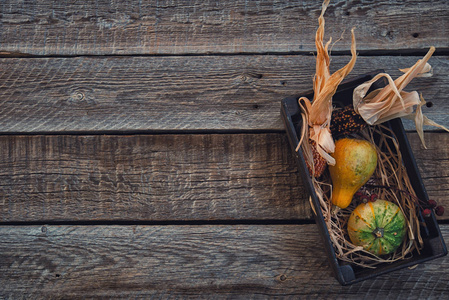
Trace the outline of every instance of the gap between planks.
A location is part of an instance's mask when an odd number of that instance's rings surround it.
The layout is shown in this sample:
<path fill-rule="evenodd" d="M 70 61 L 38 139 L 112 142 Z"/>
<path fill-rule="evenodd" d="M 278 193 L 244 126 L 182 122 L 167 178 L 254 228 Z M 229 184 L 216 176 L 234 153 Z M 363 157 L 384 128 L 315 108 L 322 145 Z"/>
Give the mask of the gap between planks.
<path fill-rule="evenodd" d="M 86 54 L 44 54 L 40 55 L 36 54 L 17 52 L 8 52 L 6 51 L 0 52 L 0 58 L 21 58 L 25 59 L 54 58 L 76 58 L 80 57 L 95 58 L 133 57 L 153 57 L 157 58 L 172 57 L 207 57 L 248 56 L 284 56 L 288 55 L 301 56 L 316 56 L 316 50 L 312 51 L 291 51 L 245 52 L 225 52 L 191 53 L 177 53 L 173 54 L 169 53 L 155 53 L 147 54 L 143 53 L 137 54 Z M 357 50 L 357 56 L 361 57 L 366 56 L 401 56 L 405 57 L 410 56 L 423 56 L 428 52 L 429 48 L 416 48 L 414 49 L 398 49 L 384 50 L 380 49 L 364 50 Z M 440 47 L 435 50 L 434 56 L 449 56 L 449 47 Z M 336 50 L 332 52 L 332 57 L 345 56 L 351 55 L 350 50 Z"/>

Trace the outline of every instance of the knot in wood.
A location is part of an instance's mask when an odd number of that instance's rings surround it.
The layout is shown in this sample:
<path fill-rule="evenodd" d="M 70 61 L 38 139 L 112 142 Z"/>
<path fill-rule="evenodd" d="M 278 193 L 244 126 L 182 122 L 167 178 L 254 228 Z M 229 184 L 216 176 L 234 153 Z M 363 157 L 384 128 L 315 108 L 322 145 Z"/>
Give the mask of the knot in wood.
<path fill-rule="evenodd" d="M 78 101 L 82 101 L 86 98 L 85 97 L 84 93 L 77 91 L 79 92 L 75 92 L 74 98 Z"/>

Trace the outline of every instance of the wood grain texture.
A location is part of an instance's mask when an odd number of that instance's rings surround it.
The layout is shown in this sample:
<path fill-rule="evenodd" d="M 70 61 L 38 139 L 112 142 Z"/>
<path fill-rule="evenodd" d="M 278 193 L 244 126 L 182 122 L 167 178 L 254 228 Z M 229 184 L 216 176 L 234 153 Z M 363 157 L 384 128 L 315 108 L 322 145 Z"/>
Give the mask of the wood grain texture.
<path fill-rule="evenodd" d="M 1 226 L 0 261 L 0 279 L 2 286 L 0 298 L 69 298 L 73 299 L 94 297 L 117 298 L 175 298 L 179 297 L 192 298 L 224 297 L 237 298 L 262 298 L 280 296 L 311 298 L 333 298 L 356 299 L 364 298 L 445 299 L 449 296 L 449 257 L 443 257 L 419 265 L 414 269 L 403 269 L 349 286 L 342 287 L 332 275 L 316 225 L 309 225 L 163 226 Z M 449 226 L 441 225 L 445 240 L 449 240 Z"/>
<path fill-rule="evenodd" d="M 0 49 L 4 54 L 65 55 L 141 54 L 232 53 L 256 53 L 301 51 L 306 52 L 315 51 L 314 40 L 322 1 L 287 1 L 274 0 L 252 1 L 180 1 L 176 0 L 146 1 L 73 1 L 67 2 L 43 0 L 9 1 L 2 1 Z M 338 0 L 331 3 L 326 14 L 326 39 L 332 36 L 335 41 L 346 31 L 344 39 L 335 45 L 334 50 L 350 50 L 349 29 L 356 27 L 358 50 L 423 50 L 432 45 L 445 50 L 449 48 L 448 18 L 449 4 L 446 0 L 406 1 L 350 1 Z"/>
<path fill-rule="evenodd" d="M 426 189 L 430 198 L 433 199 L 445 207 L 446 211 L 445 215 L 437 218 L 441 220 L 444 219 L 449 219 L 449 203 L 448 199 L 449 189 L 449 153 L 448 149 L 449 141 L 449 134 L 444 133 L 435 135 L 431 133 L 426 133 L 425 138 L 427 149 L 424 148 L 416 133 L 409 133 L 408 135 L 409 141 L 413 150 L 415 159 L 417 161 L 419 170 Z"/>
<path fill-rule="evenodd" d="M 265 298 L 320 299 L 449 299 L 449 258 L 445 257 L 343 288 L 332 275 L 316 225 L 310 223 L 312 219 L 307 193 L 301 180 L 280 116 L 280 99 L 311 89 L 315 69 L 314 42 L 322 0 L 209 1 L 158 0 L 94 1 L 5 0 L 0 2 L 0 299 L 179 299 L 256 299 Z M 449 1 L 353 0 L 332 0 L 326 14 L 326 38 L 341 39 L 332 49 L 331 70 L 335 71 L 349 61 L 349 29 L 356 27 L 357 49 L 361 54 L 350 77 L 381 68 L 396 77 L 399 69 L 411 66 L 433 45 L 438 50 L 430 62 L 434 68 L 434 78 L 416 78 L 406 90 L 417 89 L 430 104 L 423 111 L 430 119 L 449 127 L 449 76 Z M 429 196 L 448 209 L 449 169 L 448 134 L 426 128 L 427 151 L 423 149 L 412 123 L 405 121 L 408 137 Z M 448 212 L 439 219 L 445 240 L 449 241 Z"/>
<path fill-rule="evenodd" d="M 0 136 L 0 222 L 141 221 L 273 220 L 312 220 L 307 191 L 302 182 L 285 134 L 265 134 L 169 135 L 103 136 Z M 448 209 L 449 200 L 446 196 L 448 188 L 449 152 L 446 146 L 449 135 L 445 133 L 426 133 L 427 150 L 423 150 L 417 134 L 410 133 L 409 138 L 429 196 Z M 449 219 L 447 212 L 440 220 Z"/>
<path fill-rule="evenodd" d="M 0 220 L 5 222 L 22 221 L 109 221 L 113 220 L 130 221 L 172 221 L 286 219 L 311 218 L 309 203 L 303 203 L 307 197 L 303 187 L 285 135 L 279 134 L 188 135 L 120 136 L 0 136 Z"/>
<path fill-rule="evenodd" d="M 7 58 L 0 59 L 0 133 L 94 132 L 188 130 L 284 130 L 280 115 L 281 99 L 312 89 L 312 76 L 315 71 L 315 60 L 313 56 L 291 56 L 257 55 L 251 56 L 138 57 L 74 58 L 19 58 L 15 59 Z M 435 69 L 433 78 L 417 78 L 409 84 L 407 91 L 417 90 L 434 105 L 430 108 L 424 107 L 424 113 L 433 120 L 449 127 L 449 104 L 447 100 L 449 78 L 446 74 L 449 63 L 449 57 L 437 56 L 429 60 Z M 355 76 L 372 71 L 377 68 L 383 68 L 394 77 L 401 75 L 398 69 L 412 66 L 420 57 L 359 57 L 355 68 L 349 76 Z M 345 56 L 335 56 L 331 63 L 333 71 L 345 65 L 350 59 Z M 407 123 L 407 130 L 415 127 Z"/>

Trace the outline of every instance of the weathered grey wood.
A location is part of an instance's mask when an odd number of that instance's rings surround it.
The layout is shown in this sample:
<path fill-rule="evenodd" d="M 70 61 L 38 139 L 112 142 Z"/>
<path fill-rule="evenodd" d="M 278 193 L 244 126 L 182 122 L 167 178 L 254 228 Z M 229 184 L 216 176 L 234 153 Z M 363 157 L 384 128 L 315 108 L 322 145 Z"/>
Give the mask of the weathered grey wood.
<path fill-rule="evenodd" d="M 449 153 L 448 149 L 449 143 L 449 134 L 447 133 L 436 134 L 432 133 L 425 133 L 425 140 L 427 149 L 424 149 L 416 133 L 409 133 L 408 136 L 420 173 L 429 196 L 446 208 L 446 212 L 444 216 L 438 218 L 443 219 L 449 219 L 449 166 Z"/>
<path fill-rule="evenodd" d="M 116 220 L 127 221 L 258 220 L 276 219 L 285 220 L 312 219 L 306 190 L 302 183 L 285 134 L 170 135 L 100 136 L 0 136 L 0 222 L 89 221 Z M 429 196 L 449 209 L 448 188 L 449 153 L 447 148 L 449 133 L 426 133 L 427 150 L 422 150 L 417 134 L 409 133 L 410 141 Z M 448 213 L 439 219 L 448 219 Z"/>
<path fill-rule="evenodd" d="M 171 0 L 155 1 L 121 1 L 111 2 L 106 0 L 65 2 L 44 0 L 19 2 L 10 0 L 2 2 L 0 49 L 5 53 L 41 55 L 166 54 L 205 53 L 256 53 L 301 51 L 306 52 L 315 51 L 314 40 L 322 1 L 283 1 L 275 0 L 253 1 L 175 1 Z M 346 31 L 345 38 L 334 46 L 334 50 L 348 50 L 350 46 L 349 29 L 356 27 L 358 50 L 422 50 L 432 45 L 447 50 L 449 46 L 449 36 L 445 30 L 449 13 L 449 6 L 446 0 L 406 1 L 355 1 L 333 0 L 326 14 L 326 39 L 331 36 L 336 40 Z"/>
<path fill-rule="evenodd" d="M 280 115 L 280 103 L 283 98 L 312 88 L 312 78 L 315 68 L 315 58 L 311 56 L 262 56 L 135 57 L 79 58 L 0 59 L 0 132 L 7 133 L 48 132 L 87 132 L 184 130 L 284 130 Z M 430 62 L 435 68 L 433 78 L 416 78 L 409 86 L 408 90 L 418 89 L 428 101 L 432 101 L 433 107 L 424 109 L 425 114 L 432 119 L 449 127 L 449 104 L 447 100 L 449 81 L 447 74 L 449 57 L 440 56 L 432 58 Z M 351 76 L 363 74 L 377 68 L 384 68 L 395 77 L 401 73 L 396 69 L 412 66 L 420 57 L 359 57 Z M 337 56 L 332 58 L 332 69 L 337 70 L 349 61 L 349 57 Z M 408 124 L 407 129 L 414 128 Z"/>
<path fill-rule="evenodd" d="M 7 0 L 0 3 L 0 81 L 0 270 L 0 299 L 171 298 L 256 298 L 449 299 L 449 257 L 442 258 L 344 288 L 333 278 L 315 225 L 285 225 L 312 221 L 308 199 L 285 135 L 279 113 L 281 98 L 312 88 L 314 39 L 322 0 L 200 1 L 159 0 L 155 1 L 89 1 Z M 449 127 L 448 85 L 449 47 L 448 20 L 449 2 L 442 0 L 431 1 L 369 0 L 351 1 L 333 0 L 326 14 L 326 36 L 337 40 L 344 30 L 343 39 L 334 46 L 331 66 L 334 71 L 348 62 L 349 30 L 356 26 L 357 49 L 362 53 L 351 76 L 382 68 L 397 77 L 397 69 L 411 66 L 431 46 L 437 46 L 437 54 L 429 61 L 434 67 L 434 78 L 414 79 L 408 90 L 418 89 L 433 106 L 424 108 L 424 113 L 433 120 Z M 427 150 L 423 150 L 416 132 L 408 134 L 428 195 L 448 209 L 449 134 L 426 129 Z M 445 240 L 449 241 L 449 224 L 441 226 Z M 438 219 L 446 223 L 449 214 Z M 414 127 L 407 121 L 407 131 Z"/>
<path fill-rule="evenodd" d="M 285 219 L 311 218 L 309 203 L 305 203 L 306 192 L 300 182 L 298 171 L 285 135 L 279 134 L 188 135 L 120 136 L 0 136 L 0 221 L 90 221 L 111 220 L 134 221 L 144 220 L 151 221 Z"/>
<path fill-rule="evenodd" d="M 403 269 L 343 288 L 332 275 L 316 225 L 308 225 L 165 226 L 1 226 L 0 261 L 0 279 L 2 286 L 0 297 L 17 299 L 30 297 L 49 298 L 119 297 L 166 298 L 179 297 L 194 298 L 221 297 L 244 298 L 277 296 L 358 299 L 362 298 L 427 299 L 446 299 L 449 295 L 449 257 L 439 258 L 419 265 L 413 269 Z M 445 239 L 449 241 L 449 226 L 441 225 Z"/>

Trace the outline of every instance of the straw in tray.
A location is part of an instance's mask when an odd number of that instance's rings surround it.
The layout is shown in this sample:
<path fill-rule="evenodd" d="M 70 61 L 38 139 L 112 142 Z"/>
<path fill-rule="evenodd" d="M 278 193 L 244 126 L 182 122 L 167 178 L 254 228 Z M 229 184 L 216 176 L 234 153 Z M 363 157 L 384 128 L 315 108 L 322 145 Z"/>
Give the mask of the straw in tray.
<path fill-rule="evenodd" d="M 353 134 L 352 137 L 367 140 L 376 145 L 376 149 L 378 157 L 378 164 L 372 179 L 360 189 L 367 195 L 376 195 L 380 199 L 386 199 L 398 205 L 406 218 L 407 228 L 407 234 L 402 246 L 393 253 L 387 256 L 376 256 L 362 248 L 351 243 L 346 229 L 348 220 L 351 213 L 360 202 L 354 200 L 346 209 L 340 209 L 332 205 L 330 200 L 331 182 L 329 173 L 325 173 L 320 181 L 313 180 L 316 192 L 319 198 L 324 219 L 337 256 L 339 259 L 364 267 L 371 268 L 382 262 L 391 262 L 409 257 L 415 249 L 419 252 L 423 245 L 419 224 L 419 204 L 402 161 L 400 149 L 393 132 L 384 126 L 370 126 L 357 134 Z"/>

